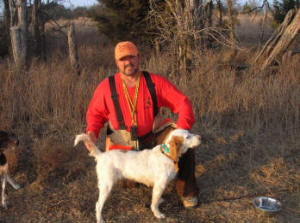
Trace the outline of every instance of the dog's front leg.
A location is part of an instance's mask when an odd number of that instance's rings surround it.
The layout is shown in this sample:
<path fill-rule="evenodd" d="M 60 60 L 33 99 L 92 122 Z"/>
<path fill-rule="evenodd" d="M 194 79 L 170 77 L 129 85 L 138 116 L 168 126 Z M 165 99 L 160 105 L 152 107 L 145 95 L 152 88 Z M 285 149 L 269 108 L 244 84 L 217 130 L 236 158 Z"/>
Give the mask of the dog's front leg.
<path fill-rule="evenodd" d="M 153 188 L 152 201 L 151 205 L 151 209 L 153 213 L 156 218 L 165 218 L 165 215 L 163 214 L 159 211 L 159 206 L 161 202 L 162 204 L 163 199 L 161 197 L 165 189 L 166 185 L 166 183 L 155 183 L 154 187 Z"/>
<path fill-rule="evenodd" d="M 2 206 L 6 209 L 7 207 L 6 196 L 5 191 L 7 180 L 7 176 L 5 173 L 2 178 L 2 198 L 1 202 Z"/>
<path fill-rule="evenodd" d="M 16 190 L 20 189 L 20 185 L 14 182 L 9 176 L 8 174 L 7 176 L 7 180 L 10 185 Z"/>

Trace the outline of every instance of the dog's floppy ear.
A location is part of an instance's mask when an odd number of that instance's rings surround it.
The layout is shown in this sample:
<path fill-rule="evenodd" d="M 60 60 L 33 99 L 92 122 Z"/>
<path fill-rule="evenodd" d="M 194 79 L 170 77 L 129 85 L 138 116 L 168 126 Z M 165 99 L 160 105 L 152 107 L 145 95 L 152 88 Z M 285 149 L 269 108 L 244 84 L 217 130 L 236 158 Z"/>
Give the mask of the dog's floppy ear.
<path fill-rule="evenodd" d="M 181 153 L 180 149 L 184 141 L 183 137 L 179 136 L 173 136 L 170 141 L 169 144 L 170 152 L 169 150 L 169 155 L 172 160 L 174 160 L 175 168 L 176 173 L 178 170 L 178 161 L 181 154 Z"/>

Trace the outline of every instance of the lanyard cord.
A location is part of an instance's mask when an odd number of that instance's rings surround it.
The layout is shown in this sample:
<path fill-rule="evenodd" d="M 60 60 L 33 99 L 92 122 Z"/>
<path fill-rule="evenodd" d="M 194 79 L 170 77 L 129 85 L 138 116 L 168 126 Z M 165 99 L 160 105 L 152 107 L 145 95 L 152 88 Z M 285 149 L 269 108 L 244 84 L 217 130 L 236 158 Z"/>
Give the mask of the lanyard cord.
<path fill-rule="evenodd" d="M 137 124 L 136 109 L 137 97 L 139 88 L 140 80 L 141 75 L 139 73 L 139 75 L 136 86 L 134 98 L 134 102 L 132 102 L 132 101 L 129 94 L 124 80 L 122 78 L 122 83 L 124 91 L 127 101 L 130 111 L 132 119 L 132 124 L 136 126 Z"/>

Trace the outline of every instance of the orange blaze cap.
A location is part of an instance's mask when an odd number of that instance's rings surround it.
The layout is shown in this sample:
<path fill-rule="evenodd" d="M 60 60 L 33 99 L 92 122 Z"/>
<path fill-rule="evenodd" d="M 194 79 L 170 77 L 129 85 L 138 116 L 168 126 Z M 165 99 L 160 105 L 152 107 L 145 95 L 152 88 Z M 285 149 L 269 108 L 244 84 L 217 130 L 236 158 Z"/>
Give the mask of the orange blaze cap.
<path fill-rule="evenodd" d="M 133 43 L 129 41 L 124 41 L 126 42 L 120 42 L 116 45 L 115 50 L 115 59 L 118 60 L 126 56 L 138 56 L 138 52 L 137 48 Z"/>

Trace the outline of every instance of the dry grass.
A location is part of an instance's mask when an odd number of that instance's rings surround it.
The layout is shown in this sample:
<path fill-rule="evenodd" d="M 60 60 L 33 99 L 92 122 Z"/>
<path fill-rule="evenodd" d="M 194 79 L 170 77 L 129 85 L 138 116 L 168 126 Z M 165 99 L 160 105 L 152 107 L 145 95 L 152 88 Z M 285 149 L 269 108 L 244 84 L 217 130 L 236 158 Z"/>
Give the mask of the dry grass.
<path fill-rule="evenodd" d="M 152 56 L 142 62 L 143 68 L 166 75 L 192 100 L 197 120 L 192 131 L 199 132 L 203 137 L 203 143 L 197 151 L 196 177 L 200 190 L 199 195 L 200 203 L 197 208 L 189 210 L 184 209 L 175 192 L 174 183 L 169 185 L 164 195 L 165 201 L 161 206 L 162 211 L 166 213 L 168 219 L 159 221 L 154 218 L 150 209 L 151 189 L 141 186 L 130 189 L 123 189 L 117 184 L 102 213 L 107 222 L 224 222 L 300 222 L 300 187 L 300 151 L 300 113 L 300 88 L 299 63 L 291 61 L 278 67 L 277 72 L 262 74 L 255 69 L 239 71 L 227 64 L 247 65 L 253 56 L 253 50 L 240 51 L 234 58 L 228 50 L 200 52 L 195 49 L 196 66 L 189 78 L 184 75 L 169 75 L 170 65 L 168 56 L 156 57 Z M 14 175 L 15 180 L 23 185 L 22 189 L 15 191 L 9 187 L 7 191 L 10 203 L 9 209 L 0 212 L 0 222 L 95 222 L 94 209 L 98 194 L 93 159 L 87 155 L 87 151 L 80 145 L 76 150 L 72 147 L 74 135 L 84 131 L 86 109 L 95 88 L 102 79 L 115 72 L 112 54 L 112 46 L 102 37 L 94 33 L 85 38 L 84 32 L 77 32 L 79 37 L 79 53 L 82 75 L 78 78 L 71 70 L 64 50 L 59 50 L 53 45 L 47 63 L 33 61 L 27 72 L 17 73 L 9 60 L 0 62 L 0 102 L 0 112 L 1 129 L 13 130 L 20 139 L 18 154 L 19 162 Z M 278 198 L 283 204 L 283 210 L 278 214 L 269 216 L 264 215 L 253 208 L 252 199 L 258 195 L 267 195 Z M 103 136 L 98 143 L 103 147 Z"/>
<path fill-rule="evenodd" d="M 235 34 L 238 40 L 239 41 L 240 41 L 243 46 L 251 46 L 259 44 L 259 40 L 261 36 L 262 31 L 263 19 L 263 15 L 258 13 L 251 13 L 250 15 L 246 14 L 242 14 L 238 15 L 238 23 L 236 26 Z M 273 21 L 271 13 L 269 13 L 265 22 L 264 27 L 264 33 L 263 40 L 265 41 L 269 38 L 273 31 L 273 25 L 275 25 L 271 22 Z"/>

